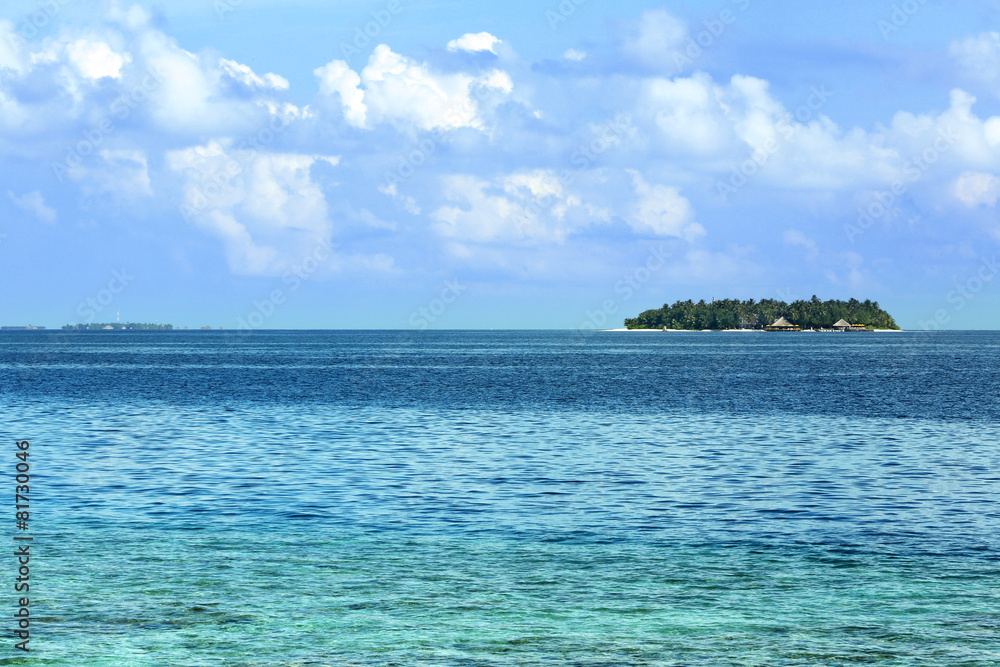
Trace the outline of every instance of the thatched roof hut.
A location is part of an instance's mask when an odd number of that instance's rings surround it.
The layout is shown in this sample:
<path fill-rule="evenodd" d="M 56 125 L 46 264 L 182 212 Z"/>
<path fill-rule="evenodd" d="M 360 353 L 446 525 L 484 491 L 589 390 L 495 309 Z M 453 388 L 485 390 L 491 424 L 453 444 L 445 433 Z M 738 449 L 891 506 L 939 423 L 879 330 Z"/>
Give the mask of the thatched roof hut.
<path fill-rule="evenodd" d="M 801 331 L 799 326 L 791 323 L 783 317 L 781 317 L 771 325 L 764 328 L 768 331 Z"/>

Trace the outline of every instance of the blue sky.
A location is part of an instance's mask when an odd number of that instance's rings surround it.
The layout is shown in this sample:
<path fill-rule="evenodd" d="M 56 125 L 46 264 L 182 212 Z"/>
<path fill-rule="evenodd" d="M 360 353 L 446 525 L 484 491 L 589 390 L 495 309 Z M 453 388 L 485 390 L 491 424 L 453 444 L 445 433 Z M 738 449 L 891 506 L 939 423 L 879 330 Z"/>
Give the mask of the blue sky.
<path fill-rule="evenodd" d="M 285 328 L 563 328 L 613 326 L 647 308 L 685 298 L 868 298 L 879 301 L 904 327 L 997 328 L 1000 323 L 1000 220 L 1000 2 L 879 2 L 805 3 L 722 0 L 715 2 L 506 2 L 186 0 L 167 4 L 16 0 L 0 9 L 0 281 L 0 324 L 46 325 L 122 319 L 191 326 Z"/>

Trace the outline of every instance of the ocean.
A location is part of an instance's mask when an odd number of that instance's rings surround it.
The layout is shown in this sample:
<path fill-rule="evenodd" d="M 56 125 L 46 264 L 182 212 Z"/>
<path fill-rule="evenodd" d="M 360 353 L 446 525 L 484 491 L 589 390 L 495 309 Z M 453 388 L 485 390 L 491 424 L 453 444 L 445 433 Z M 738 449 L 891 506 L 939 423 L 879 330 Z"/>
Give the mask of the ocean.
<path fill-rule="evenodd" d="M 998 665 L 1000 653 L 1000 332 L 813 334 L 503 332 L 60 332 L 0 333 L 1 467 L 9 511 L 8 558 L 0 560 L 7 622 L 0 651 L 2 665 L 391 665 L 407 666 L 622 665 Z M 31 535 L 30 654 L 15 649 L 18 601 L 14 538 Z M 15 528 L 15 441 L 30 441 L 30 529 Z"/>

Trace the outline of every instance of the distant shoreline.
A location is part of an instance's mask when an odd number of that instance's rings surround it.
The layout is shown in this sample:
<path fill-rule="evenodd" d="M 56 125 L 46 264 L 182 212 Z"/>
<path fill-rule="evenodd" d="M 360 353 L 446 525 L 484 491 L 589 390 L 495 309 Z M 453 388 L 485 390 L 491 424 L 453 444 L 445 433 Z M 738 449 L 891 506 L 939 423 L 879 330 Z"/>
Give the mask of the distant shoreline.
<path fill-rule="evenodd" d="M 600 333 L 613 333 L 624 332 L 647 333 L 739 333 L 776 333 L 767 331 L 763 329 L 709 329 L 705 330 L 683 329 L 637 329 L 618 328 L 612 329 L 596 330 Z M 807 329 L 795 333 L 861 333 L 859 332 L 843 332 L 831 330 L 817 330 Z M 902 329 L 871 329 L 867 332 L 874 332 L 901 333 L 907 331 Z"/>

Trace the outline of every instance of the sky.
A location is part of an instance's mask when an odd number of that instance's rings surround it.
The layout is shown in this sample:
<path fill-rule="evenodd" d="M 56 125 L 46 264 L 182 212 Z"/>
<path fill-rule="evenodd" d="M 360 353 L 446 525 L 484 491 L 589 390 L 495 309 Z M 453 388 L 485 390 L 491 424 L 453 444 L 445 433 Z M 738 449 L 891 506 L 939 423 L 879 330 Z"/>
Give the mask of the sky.
<path fill-rule="evenodd" d="M 903 328 L 994 329 L 1000 327 L 1000 55 L 1000 1 L 922 0 L 824 3 L 736 0 L 670 2 L 566 0 L 497 3 L 405 0 L 175 0 L 169 3 L 7 0 L 0 16 L 0 324 L 48 326 L 120 320 L 198 327 L 289 329 L 558 329 L 615 327 L 641 311 L 688 298 L 871 299 L 893 314 Z"/>

